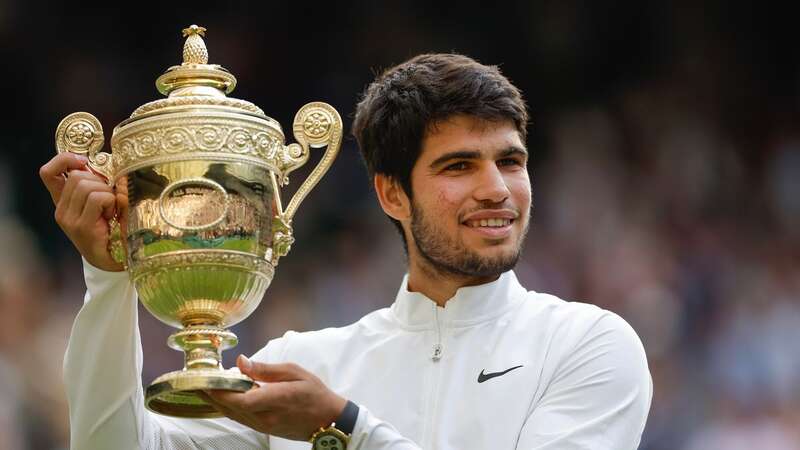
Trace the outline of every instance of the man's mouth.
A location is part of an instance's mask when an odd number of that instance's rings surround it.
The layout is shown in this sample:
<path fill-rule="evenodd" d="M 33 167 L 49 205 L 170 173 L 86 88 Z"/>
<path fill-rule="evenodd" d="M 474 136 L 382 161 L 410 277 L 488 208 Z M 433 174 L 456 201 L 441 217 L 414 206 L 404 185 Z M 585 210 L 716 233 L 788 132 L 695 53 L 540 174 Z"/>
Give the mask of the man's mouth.
<path fill-rule="evenodd" d="M 464 222 L 469 228 L 486 227 L 499 228 L 509 226 L 513 221 L 513 219 L 503 218 L 489 218 L 487 219 L 483 219 L 469 220 Z"/>

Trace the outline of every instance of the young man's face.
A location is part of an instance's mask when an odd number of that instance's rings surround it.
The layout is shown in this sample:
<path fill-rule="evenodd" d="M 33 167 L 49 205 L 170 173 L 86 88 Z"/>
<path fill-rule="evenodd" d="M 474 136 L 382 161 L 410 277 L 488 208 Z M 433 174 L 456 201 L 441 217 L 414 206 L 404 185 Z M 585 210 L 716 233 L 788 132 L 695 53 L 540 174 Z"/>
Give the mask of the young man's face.
<path fill-rule="evenodd" d="M 411 181 L 413 194 L 410 227 L 412 242 L 417 251 L 409 253 L 419 263 L 443 273 L 471 277 L 493 277 L 513 268 L 519 257 L 528 224 L 531 201 L 531 186 L 526 166 L 527 152 L 513 123 L 509 121 L 499 122 L 488 122 L 469 116 L 459 115 L 439 123 L 429 131 L 423 140 L 421 153 L 411 173 Z"/>

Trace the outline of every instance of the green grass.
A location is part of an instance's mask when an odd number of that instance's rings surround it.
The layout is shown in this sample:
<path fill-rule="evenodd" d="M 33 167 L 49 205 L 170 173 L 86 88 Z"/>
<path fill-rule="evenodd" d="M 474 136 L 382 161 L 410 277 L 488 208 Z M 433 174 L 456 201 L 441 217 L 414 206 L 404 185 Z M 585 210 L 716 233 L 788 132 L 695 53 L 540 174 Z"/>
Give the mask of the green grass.
<path fill-rule="evenodd" d="M 252 238 L 229 237 L 225 238 L 207 239 L 203 240 L 193 236 L 188 236 L 180 240 L 174 240 L 164 239 L 149 243 L 144 245 L 144 256 L 152 256 L 168 252 L 181 250 L 204 249 L 236 250 L 237 251 L 256 253 L 257 245 L 257 241 Z"/>

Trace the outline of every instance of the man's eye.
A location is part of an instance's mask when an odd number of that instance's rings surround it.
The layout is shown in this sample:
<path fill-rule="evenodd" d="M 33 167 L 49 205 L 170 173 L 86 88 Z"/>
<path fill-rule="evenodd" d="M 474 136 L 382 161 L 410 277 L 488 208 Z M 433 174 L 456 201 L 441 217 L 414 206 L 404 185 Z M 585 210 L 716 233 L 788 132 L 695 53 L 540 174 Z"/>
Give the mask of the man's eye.
<path fill-rule="evenodd" d="M 466 162 L 458 162 L 449 165 L 445 167 L 445 171 L 459 171 L 464 170 L 468 167 Z"/>
<path fill-rule="evenodd" d="M 497 164 L 500 166 L 509 166 L 522 165 L 522 164 L 519 160 L 512 158 L 506 158 L 498 160 Z"/>

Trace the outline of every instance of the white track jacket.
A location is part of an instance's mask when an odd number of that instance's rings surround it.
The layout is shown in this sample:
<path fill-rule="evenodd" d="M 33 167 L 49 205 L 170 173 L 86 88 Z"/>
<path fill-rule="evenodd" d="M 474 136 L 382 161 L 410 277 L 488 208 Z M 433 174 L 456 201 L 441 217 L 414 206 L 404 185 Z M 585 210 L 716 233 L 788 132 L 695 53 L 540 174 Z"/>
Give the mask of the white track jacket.
<path fill-rule="evenodd" d="M 460 289 L 444 308 L 418 293 L 408 291 L 405 278 L 393 306 L 371 313 L 350 326 L 303 333 L 290 332 L 270 342 L 251 359 L 262 362 L 294 362 L 318 376 L 331 389 L 361 406 L 349 450 L 546 450 L 632 450 L 638 446 L 651 402 L 652 385 L 642 344 L 630 326 L 618 316 L 591 305 L 567 302 L 552 296 L 526 291 L 509 271 L 493 283 Z M 137 318 L 137 297 L 126 272 L 105 273 L 83 262 L 88 293 L 74 324 L 64 362 L 64 377 L 70 406 L 71 449 L 265 449 L 280 450 L 309 449 L 311 444 L 264 435 L 228 419 L 181 419 L 157 415 L 144 409 L 141 378 L 142 354 Z"/>

